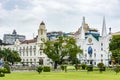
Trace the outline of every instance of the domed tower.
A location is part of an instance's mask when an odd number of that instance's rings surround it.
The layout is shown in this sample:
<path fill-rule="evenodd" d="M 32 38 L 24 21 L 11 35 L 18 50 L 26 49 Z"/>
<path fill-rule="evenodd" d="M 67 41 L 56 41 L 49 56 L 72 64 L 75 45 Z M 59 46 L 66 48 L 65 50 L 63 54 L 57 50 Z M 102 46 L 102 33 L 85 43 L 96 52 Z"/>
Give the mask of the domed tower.
<path fill-rule="evenodd" d="M 47 31 L 45 25 L 46 24 L 42 21 L 40 24 L 38 31 L 38 35 L 37 42 L 40 43 L 45 40 L 47 39 Z"/>

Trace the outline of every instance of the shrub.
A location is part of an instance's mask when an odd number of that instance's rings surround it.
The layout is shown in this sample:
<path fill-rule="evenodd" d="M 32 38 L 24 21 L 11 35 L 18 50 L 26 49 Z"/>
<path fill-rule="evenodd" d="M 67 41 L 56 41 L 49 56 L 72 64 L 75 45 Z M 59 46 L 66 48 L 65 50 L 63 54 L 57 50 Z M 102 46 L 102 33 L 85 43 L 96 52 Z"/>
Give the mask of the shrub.
<path fill-rule="evenodd" d="M 0 68 L 0 77 L 4 77 L 5 76 L 4 71 L 5 69 L 4 68 Z"/>
<path fill-rule="evenodd" d="M 88 65 L 87 67 L 87 71 L 93 71 L 93 65 Z"/>
<path fill-rule="evenodd" d="M 4 77 L 5 75 L 2 71 L 0 74 L 0 77 Z"/>
<path fill-rule="evenodd" d="M 87 65 L 85 64 L 81 64 L 82 69 L 85 70 Z"/>
<path fill-rule="evenodd" d="M 5 73 L 11 73 L 10 68 L 8 64 L 5 64 L 4 66 L 5 70 L 6 68 Z"/>
<path fill-rule="evenodd" d="M 105 70 L 105 68 L 103 63 L 98 63 L 97 65 L 99 69 L 100 73 L 101 72 Z"/>
<path fill-rule="evenodd" d="M 38 66 L 36 70 L 39 74 L 42 72 L 43 68 L 42 66 Z"/>
<path fill-rule="evenodd" d="M 43 69 L 44 72 L 50 72 L 51 70 L 50 66 L 44 66 Z"/>
<path fill-rule="evenodd" d="M 80 69 L 80 64 L 75 64 L 75 69 L 78 70 Z"/>
<path fill-rule="evenodd" d="M 61 65 L 61 69 L 66 72 L 67 72 L 67 65 Z"/>
<path fill-rule="evenodd" d="M 120 67 L 117 63 L 116 66 L 114 70 L 116 73 L 116 74 L 120 72 Z"/>

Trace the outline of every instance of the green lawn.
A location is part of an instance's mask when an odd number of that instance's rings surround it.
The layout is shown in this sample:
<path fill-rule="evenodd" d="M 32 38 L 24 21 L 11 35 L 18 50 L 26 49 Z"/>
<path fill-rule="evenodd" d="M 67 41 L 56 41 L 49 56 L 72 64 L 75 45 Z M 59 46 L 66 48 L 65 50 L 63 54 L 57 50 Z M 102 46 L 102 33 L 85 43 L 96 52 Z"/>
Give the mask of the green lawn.
<path fill-rule="evenodd" d="M 0 77 L 0 80 L 120 80 L 120 74 L 119 72 L 116 76 L 116 73 L 112 71 L 111 72 L 109 71 L 108 73 L 108 71 L 101 73 L 97 72 L 99 71 L 90 72 L 82 71 L 79 71 L 75 72 L 44 72 L 40 74 L 39 74 L 36 72 L 13 72 L 10 74 L 6 74 L 5 77 Z"/>

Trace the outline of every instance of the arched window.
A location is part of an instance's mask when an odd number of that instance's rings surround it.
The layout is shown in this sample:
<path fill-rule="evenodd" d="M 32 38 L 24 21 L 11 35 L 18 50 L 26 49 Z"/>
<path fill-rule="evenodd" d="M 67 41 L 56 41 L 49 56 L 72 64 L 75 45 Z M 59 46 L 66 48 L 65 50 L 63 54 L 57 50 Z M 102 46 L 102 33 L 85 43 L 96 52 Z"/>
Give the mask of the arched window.
<path fill-rule="evenodd" d="M 91 46 L 89 46 L 88 49 L 88 54 L 91 55 L 92 55 L 93 51 Z"/>

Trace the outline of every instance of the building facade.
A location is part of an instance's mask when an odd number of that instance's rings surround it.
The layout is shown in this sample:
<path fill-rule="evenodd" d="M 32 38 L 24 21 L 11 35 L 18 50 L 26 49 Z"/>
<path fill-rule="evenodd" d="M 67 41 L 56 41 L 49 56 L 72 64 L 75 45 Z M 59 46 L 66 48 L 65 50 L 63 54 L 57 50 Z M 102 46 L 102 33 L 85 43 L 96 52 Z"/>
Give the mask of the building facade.
<path fill-rule="evenodd" d="M 14 43 L 16 40 L 17 39 L 21 41 L 24 41 L 25 39 L 25 37 L 26 36 L 17 34 L 16 29 L 15 31 L 14 29 L 12 34 L 4 34 L 3 41 L 3 43 L 8 44 L 14 44 Z"/>
<path fill-rule="evenodd" d="M 38 37 L 30 40 L 19 41 L 21 40 L 17 39 L 16 39 L 15 43 L 12 45 L 5 45 L 1 46 L 2 50 L 4 48 L 8 48 L 12 50 L 17 50 L 22 60 L 21 62 L 27 64 L 32 64 L 30 63 L 38 65 L 40 61 L 40 64 L 45 65 L 50 65 L 50 59 L 46 58 L 48 57 L 43 53 L 43 40 L 46 40 L 47 38 L 47 31 L 44 23 L 43 22 L 41 23 L 40 24 L 38 31 Z"/>
<path fill-rule="evenodd" d="M 112 37 L 111 32 L 110 30 L 109 34 L 107 34 L 106 27 L 105 18 L 104 16 L 102 30 L 102 34 L 101 36 L 97 29 L 91 28 L 89 28 L 88 24 L 86 27 L 85 18 L 86 17 L 83 17 L 83 21 L 80 29 L 77 30 L 80 30 L 76 32 L 80 32 L 79 33 L 75 35 L 75 37 L 77 41 L 77 45 L 81 46 L 81 47 L 83 50 L 83 54 L 81 55 L 77 55 L 78 59 L 81 60 L 82 63 L 85 63 L 89 65 L 90 64 L 94 64 L 92 65 L 97 66 L 97 64 L 101 62 L 104 63 L 105 66 L 109 66 L 110 59 L 111 53 L 109 51 L 109 44 Z"/>
<path fill-rule="evenodd" d="M 42 62 L 43 65 L 51 65 L 51 61 L 43 52 L 43 40 L 49 40 L 54 39 L 58 36 L 65 34 L 68 36 L 72 36 L 76 39 L 77 43 L 76 44 L 81 47 L 82 50 L 83 48 L 83 54 L 78 54 L 77 57 L 81 62 L 82 63 L 88 64 L 92 64 L 96 67 L 99 62 L 103 62 L 105 64 L 103 65 L 109 66 L 110 59 L 111 53 L 109 51 L 109 43 L 112 37 L 111 30 L 112 29 L 109 29 L 109 33 L 107 35 L 106 27 L 105 18 L 103 19 L 102 34 L 101 36 L 97 29 L 91 28 L 86 24 L 85 19 L 85 17 L 83 17 L 83 21 L 81 26 L 75 34 L 71 33 L 71 34 L 60 32 L 51 32 L 47 33 L 46 27 L 44 23 L 45 22 L 41 22 L 38 30 L 38 36 L 36 38 L 29 40 L 20 41 L 19 39 L 16 39 L 15 43 L 12 45 L 5 45 L 0 47 L 3 48 L 8 48 L 12 50 L 16 50 L 18 51 L 20 56 L 21 56 L 22 60 L 21 62 L 27 63 L 38 64 L 38 62 Z"/>

